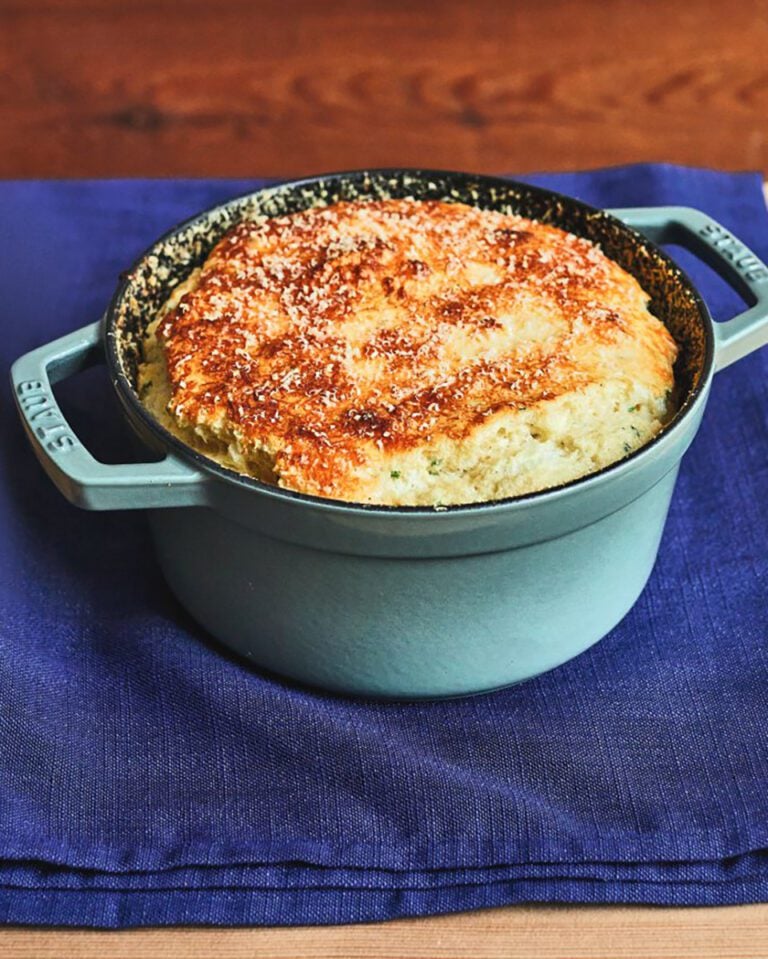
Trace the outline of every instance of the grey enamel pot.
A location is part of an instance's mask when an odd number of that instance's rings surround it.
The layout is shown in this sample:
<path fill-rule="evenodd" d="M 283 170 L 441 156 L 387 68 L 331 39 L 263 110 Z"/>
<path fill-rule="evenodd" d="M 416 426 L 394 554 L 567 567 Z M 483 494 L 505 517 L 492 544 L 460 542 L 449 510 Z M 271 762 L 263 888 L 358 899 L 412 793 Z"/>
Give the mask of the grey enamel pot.
<path fill-rule="evenodd" d="M 260 666 L 310 685 L 362 696 L 408 698 L 466 695 L 518 682 L 565 662 L 597 641 L 622 619 L 641 593 L 654 563 L 680 461 L 699 427 L 714 373 L 768 340 L 768 268 L 719 225 L 698 211 L 682 208 L 600 211 L 549 191 L 495 178 L 430 171 L 374 171 L 332 175 L 283 185 L 239 198 L 194 218 L 160 239 L 129 271 L 102 320 L 29 353 L 16 362 L 11 375 L 17 403 L 32 446 L 51 479 L 71 502 L 88 509 L 148 509 L 162 569 L 172 590 L 193 616 L 215 637 Z M 335 200 L 385 196 L 443 198 L 528 215 L 600 242 L 606 253 L 635 275 L 652 297 L 652 309 L 667 325 L 681 348 L 676 373 L 682 399 L 675 419 L 647 446 L 605 470 L 558 488 L 502 501 L 444 509 L 370 507 L 314 498 L 261 484 L 210 462 L 164 431 L 142 408 L 133 386 L 142 330 L 173 287 L 199 263 L 219 237 L 241 218 L 258 213 L 273 215 Z M 96 461 L 77 439 L 58 407 L 50 385 L 95 362 L 106 362 L 124 414 L 153 462 L 109 466 Z M 751 308 L 728 322 L 715 324 L 691 283 L 656 244 L 679 243 L 696 253 L 741 292 Z"/>

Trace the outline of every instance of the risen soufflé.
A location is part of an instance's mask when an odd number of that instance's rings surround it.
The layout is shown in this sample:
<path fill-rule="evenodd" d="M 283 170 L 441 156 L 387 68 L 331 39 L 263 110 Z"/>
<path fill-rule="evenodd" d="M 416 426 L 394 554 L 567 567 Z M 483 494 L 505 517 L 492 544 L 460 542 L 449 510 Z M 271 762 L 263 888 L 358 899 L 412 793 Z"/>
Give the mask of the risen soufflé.
<path fill-rule="evenodd" d="M 220 240 L 203 264 L 178 286 L 146 332 L 138 387 L 143 402 L 160 423 L 190 446 L 231 469 L 297 492 L 358 503 L 438 507 L 499 499 L 560 485 L 605 467 L 647 443 L 670 418 L 676 344 L 663 324 L 648 311 L 648 297 L 635 279 L 590 242 L 555 227 L 513 215 L 451 202 L 392 199 L 342 202 L 289 215 L 243 221 Z"/>

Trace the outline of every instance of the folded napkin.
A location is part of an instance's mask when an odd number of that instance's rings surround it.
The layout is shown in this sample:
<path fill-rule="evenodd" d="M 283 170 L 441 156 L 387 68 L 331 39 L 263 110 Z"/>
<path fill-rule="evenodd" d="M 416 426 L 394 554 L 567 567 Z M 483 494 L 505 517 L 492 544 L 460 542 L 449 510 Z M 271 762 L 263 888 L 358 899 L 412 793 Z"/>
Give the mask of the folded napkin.
<path fill-rule="evenodd" d="M 179 608 L 162 580 L 142 513 L 82 513 L 66 503 L 43 475 L 24 438 L 6 391 L 0 414 L 3 464 L 0 491 L 0 921 L 111 927 L 166 924 L 317 924 L 362 921 L 530 901 L 702 905 L 768 900 L 768 354 L 767 349 L 718 374 L 701 432 L 685 459 L 655 573 L 634 611 L 599 645 L 550 673 L 506 691 L 455 701 L 403 704 L 362 702 L 307 690 L 257 671 L 216 644 Z M 0 185 L 0 348 L 4 365 L 32 347 L 95 319 L 107 303 L 119 274 L 158 234 L 199 209 L 259 185 L 258 181 L 17 182 Z M 653 165 L 529 178 L 601 206 L 688 204 L 708 211 L 763 256 L 768 256 L 768 223 L 759 176 Z M 60 390 L 75 423 L 100 457 L 113 462 L 128 456 L 129 440 L 102 369 L 78 376 Z M 718 317 L 727 319 L 740 308 L 738 297 L 704 266 L 681 256 Z"/>

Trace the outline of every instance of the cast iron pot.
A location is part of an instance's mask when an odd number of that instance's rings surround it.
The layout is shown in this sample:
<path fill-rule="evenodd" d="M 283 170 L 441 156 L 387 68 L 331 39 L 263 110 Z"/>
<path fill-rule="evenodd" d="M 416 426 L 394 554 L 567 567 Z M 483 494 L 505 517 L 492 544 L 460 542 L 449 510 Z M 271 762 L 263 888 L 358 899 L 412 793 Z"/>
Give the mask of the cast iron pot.
<path fill-rule="evenodd" d="M 88 509 L 148 509 L 160 562 L 172 590 L 195 618 L 218 639 L 261 666 L 311 685 L 363 696 L 410 698 L 464 695 L 516 683 L 565 662 L 604 636 L 634 605 L 652 570 L 680 462 L 699 426 L 714 373 L 768 340 L 768 269 L 734 237 L 704 214 L 684 207 L 602 211 L 549 191 L 501 179 L 447 172 L 395 170 L 334 174 L 260 190 L 203 213 L 165 235 L 136 262 L 118 289 L 103 319 L 18 359 L 11 372 L 15 397 L 32 446 L 51 479 L 72 503 Z M 591 239 L 639 280 L 681 348 L 676 370 L 681 405 L 672 422 L 650 444 L 606 469 L 556 488 L 503 500 L 440 510 L 357 505 L 292 493 L 242 476 L 203 457 L 161 428 L 142 407 L 134 387 L 142 330 L 175 285 L 203 260 L 215 242 L 240 219 L 258 213 L 277 215 L 336 200 L 404 196 L 453 200 L 532 217 Z M 75 436 L 58 407 L 50 385 L 99 360 L 106 363 L 123 412 L 143 445 L 161 460 L 137 465 L 107 465 L 96 461 Z M 692 250 L 737 288 L 752 307 L 729 322 L 714 324 L 698 292 L 656 243 L 678 243 Z"/>

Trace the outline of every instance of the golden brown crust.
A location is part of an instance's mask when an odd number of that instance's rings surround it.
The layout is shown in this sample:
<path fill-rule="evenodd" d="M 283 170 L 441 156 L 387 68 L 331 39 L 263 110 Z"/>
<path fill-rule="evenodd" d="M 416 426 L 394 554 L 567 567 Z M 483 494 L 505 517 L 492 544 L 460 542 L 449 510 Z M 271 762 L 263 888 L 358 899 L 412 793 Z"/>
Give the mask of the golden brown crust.
<path fill-rule="evenodd" d="M 627 376 L 645 378 L 651 391 L 669 389 L 675 345 L 665 327 L 646 312 L 647 298 L 635 280 L 589 242 L 558 229 L 515 216 L 439 201 L 386 200 L 337 204 L 282 217 L 242 223 L 222 239 L 181 297 L 177 296 L 158 326 L 172 392 L 169 409 L 179 424 L 204 427 L 244 448 L 267 453 L 284 485 L 307 492 L 355 500 L 360 470 L 371 455 L 391 455 L 444 438 L 459 442 L 497 414 L 530 407 L 582 389 L 606 376 L 624 356 Z"/>

